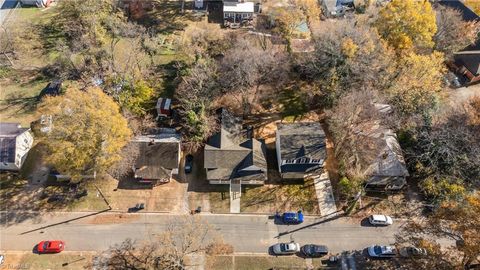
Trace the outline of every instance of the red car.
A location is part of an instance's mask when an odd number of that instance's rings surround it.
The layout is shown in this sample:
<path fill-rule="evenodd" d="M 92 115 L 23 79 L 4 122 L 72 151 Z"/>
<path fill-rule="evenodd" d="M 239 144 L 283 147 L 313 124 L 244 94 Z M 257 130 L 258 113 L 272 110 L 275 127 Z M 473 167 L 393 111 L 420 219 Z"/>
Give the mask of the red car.
<path fill-rule="evenodd" d="M 45 253 L 58 253 L 64 250 L 65 246 L 65 243 L 62 241 L 58 240 L 54 240 L 52 241 L 42 241 L 38 244 L 37 249 L 38 253 L 42 254 Z"/>

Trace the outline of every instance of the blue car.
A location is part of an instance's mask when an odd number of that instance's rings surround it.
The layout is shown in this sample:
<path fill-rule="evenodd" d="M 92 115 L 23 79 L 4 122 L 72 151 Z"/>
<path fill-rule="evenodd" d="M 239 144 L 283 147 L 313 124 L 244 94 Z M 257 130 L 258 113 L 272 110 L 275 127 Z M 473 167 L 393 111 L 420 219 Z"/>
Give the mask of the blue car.
<path fill-rule="evenodd" d="M 282 218 L 283 223 L 288 224 L 299 224 L 303 222 L 304 221 L 304 217 L 301 211 L 297 211 L 299 212 L 287 212 L 283 213 Z"/>

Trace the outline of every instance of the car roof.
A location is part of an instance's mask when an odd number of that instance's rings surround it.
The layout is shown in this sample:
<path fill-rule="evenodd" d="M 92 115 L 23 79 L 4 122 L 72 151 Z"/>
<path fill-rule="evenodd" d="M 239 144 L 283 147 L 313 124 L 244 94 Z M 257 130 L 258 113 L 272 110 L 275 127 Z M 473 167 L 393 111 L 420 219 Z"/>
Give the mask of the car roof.
<path fill-rule="evenodd" d="M 315 251 L 318 252 L 328 252 L 328 250 L 327 246 L 323 245 L 313 245 Z"/>
<path fill-rule="evenodd" d="M 58 248 L 62 245 L 64 244 L 60 241 L 56 240 L 53 241 L 49 241 L 49 248 Z"/>
<path fill-rule="evenodd" d="M 387 219 L 388 218 L 384 215 L 372 215 L 372 218 L 375 220 L 382 221 L 386 221 Z"/>

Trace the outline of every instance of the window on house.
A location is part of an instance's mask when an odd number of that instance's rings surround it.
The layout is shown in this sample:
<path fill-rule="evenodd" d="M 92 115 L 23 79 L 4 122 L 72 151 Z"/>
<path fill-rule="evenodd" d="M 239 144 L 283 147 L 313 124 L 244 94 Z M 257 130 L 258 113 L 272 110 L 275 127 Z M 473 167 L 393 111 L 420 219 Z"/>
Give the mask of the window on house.
<path fill-rule="evenodd" d="M 299 163 L 303 164 L 306 163 L 306 158 L 301 158 L 300 160 L 299 158 Z"/>
<path fill-rule="evenodd" d="M 315 163 L 320 163 L 320 159 L 312 159 L 312 161 L 310 162 Z"/>
<path fill-rule="evenodd" d="M 285 162 L 286 164 L 290 164 L 294 163 L 294 160 L 286 160 Z"/>

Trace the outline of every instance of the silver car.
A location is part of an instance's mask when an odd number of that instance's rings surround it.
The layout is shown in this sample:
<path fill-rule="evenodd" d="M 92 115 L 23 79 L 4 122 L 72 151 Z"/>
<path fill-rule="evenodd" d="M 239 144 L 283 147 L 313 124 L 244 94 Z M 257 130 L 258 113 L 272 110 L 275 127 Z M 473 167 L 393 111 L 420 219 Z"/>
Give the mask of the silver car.
<path fill-rule="evenodd" d="M 368 247 L 367 251 L 369 256 L 375 258 L 388 258 L 395 257 L 397 253 L 397 251 L 395 247 L 391 246 L 383 246 L 376 245 Z"/>
<path fill-rule="evenodd" d="M 278 255 L 289 255 L 294 254 L 300 251 L 300 246 L 299 244 L 294 242 L 289 242 L 291 243 L 279 243 L 272 246 L 272 250 L 273 254 Z"/>

